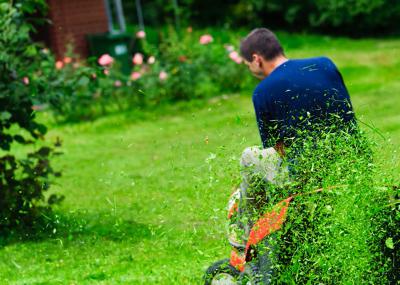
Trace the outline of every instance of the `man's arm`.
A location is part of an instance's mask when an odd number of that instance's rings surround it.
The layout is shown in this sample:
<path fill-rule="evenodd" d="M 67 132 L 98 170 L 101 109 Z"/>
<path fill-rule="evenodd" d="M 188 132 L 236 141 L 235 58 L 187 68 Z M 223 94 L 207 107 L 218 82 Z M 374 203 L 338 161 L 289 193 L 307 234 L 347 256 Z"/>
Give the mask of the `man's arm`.
<path fill-rule="evenodd" d="M 268 129 L 266 125 L 266 121 L 264 112 L 260 111 L 262 110 L 255 110 L 256 116 L 257 124 L 263 147 L 266 148 L 271 146 L 268 142 Z"/>
<path fill-rule="evenodd" d="M 278 130 L 277 129 L 277 125 L 272 124 L 271 119 L 272 121 L 272 116 L 270 111 L 264 102 L 257 96 L 253 96 L 253 101 L 255 112 L 257 124 L 263 147 L 265 148 L 274 147 L 279 153 L 279 150 L 283 150 L 283 144 L 277 148 L 278 144 L 276 142 Z"/>
<path fill-rule="evenodd" d="M 343 77 L 341 73 L 335 64 L 331 59 L 327 58 L 328 64 L 328 65 L 333 71 L 336 76 L 338 83 L 338 85 L 342 87 L 342 95 L 345 97 L 343 101 L 344 101 L 343 106 L 343 119 L 346 121 L 351 121 L 355 123 L 356 123 L 355 116 L 347 87 L 345 84 Z"/>

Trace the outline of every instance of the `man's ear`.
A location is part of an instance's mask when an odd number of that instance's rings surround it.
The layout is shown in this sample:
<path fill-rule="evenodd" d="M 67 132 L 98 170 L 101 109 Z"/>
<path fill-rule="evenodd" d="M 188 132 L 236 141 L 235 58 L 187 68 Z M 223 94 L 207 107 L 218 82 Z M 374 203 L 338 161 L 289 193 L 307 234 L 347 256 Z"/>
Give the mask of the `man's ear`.
<path fill-rule="evenodd" d="M 260 55 L 254 53 L 252 56 L 254 63 L 255 61 L 260 68 L 262 65 L 262 60 L 260 56 Z"/>

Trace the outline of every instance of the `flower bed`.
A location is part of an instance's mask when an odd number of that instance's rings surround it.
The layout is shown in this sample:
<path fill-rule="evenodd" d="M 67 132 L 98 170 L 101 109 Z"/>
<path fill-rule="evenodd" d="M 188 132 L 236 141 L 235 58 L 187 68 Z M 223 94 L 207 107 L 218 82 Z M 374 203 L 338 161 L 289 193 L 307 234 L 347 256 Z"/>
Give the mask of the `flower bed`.
<path fill-rule="evenodd" d="M 136 43 L 138 51 L 132 55 L 132 71 L 128 76 L 120 71 L 120 63 L 107 53 L 98 58 L 90 58 L 85 62 L 73 55 L 71 47 L 63 59 L 56 61 L 53 55 L 46 50 L 42 50 L 44 58 L 40 74 L 36 79 L 48 81 L 47 95 L 47 101 L 37 102 L 41 107 L 47 104 L 59 120 L 78 120 L 91 119 L 111 112 L 128 110 L 184 100 L 208 98 L 216 95 L 234 93 L 239 91 L 250 82 L 251 78 L 247 73 L 241 58 L 233 45 L 229 43 L 224 43 L 209 34 L 201 34 L 190 27 L 180 36 L 172 29 L 159 34 L 161 44 L 157 46 L 147 41 L 145 31 L 136 32 Z M 25 79 L 26 84 L 36 76 L 32 76 Z"/>

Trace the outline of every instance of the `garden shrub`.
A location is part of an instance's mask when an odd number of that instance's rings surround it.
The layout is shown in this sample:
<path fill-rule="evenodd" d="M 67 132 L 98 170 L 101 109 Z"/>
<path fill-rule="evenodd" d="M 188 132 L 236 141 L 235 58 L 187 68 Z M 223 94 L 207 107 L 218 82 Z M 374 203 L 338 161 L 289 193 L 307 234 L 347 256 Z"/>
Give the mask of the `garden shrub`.
<path fill-rule="evenodd" d="M 62 60 L 56 61 L 50 53 L 47 59 L 43 61 L 46 66 L 46 72 L 42 79 L 49 82 L 46 101 L 50 106 L 58 121 L 66 120 L 71 121 L 75 121 L 91 119 L 99 114 L 106 114 L 111 105 L 108 105 L 110 98 L 108 90 L 108 85 L 113 86 L 113 82 L 107 80 L 109 84 L 104 84 L 102 77 L 106 76 L 98 69 L 85 64 L 72 54 L 70 47 L 69 51 Z M 100 89 L 104 92 L 99 92 Z"/>
<path fill-rule="evenodd" d="M 394 1 L 388 0 L 384 1 L 380 0 L 356 0 L 358 1 L 348 0 L 335 1 L 333 0 L 325 1 L 318 0 L 320 1 L 313 1 L 312 10 L 308 17 L 309 24 L 313 27 L 318 27 L 321 29 L 333 29 L 342 33 L 344 29 L 348 34 L 365 34 L 369 32 L 380 35 L 385 33 L 388 30 L 392 30 L 396 28 L 392 21 L 398 21 L 400 18 L 400 5 L 398 1 Z"/>
<path fill-rule="evenodd" d="M 89 58 L 86 62 L 73 53 L 73 46 L 70 44 L 64 57 L 60 60 L 56 60 L 53 54 L 44 48 L 40 54 L 41 56 L 39 65 L 40 75 L 35 80 L 43 86 L 46 94 L 34 101 L 41 109 L 50 109 L 54 116 L 57 122 L 66 121 L 75 121 L 90 120 L 113 112 L 125 110 L 143 105 L 140 99 L 140 82 L 135 82 L 121 72 L 118 62 L 101 66 L 97 62 L 98 60 L 94 58 Z"/>
<path fill-rule="evenodd" d="M 41 52 L 40 75 L 36 79 L 46 90 L 46 97 L 41 97 L 37 104 L 41 106 L 49 106 L 58 121 L 77 121 L 91 119 L 117 111 L 148 108 L 158 104 L 208 98 L 222 94 L 230 94 L 240 91 L 244 86 L 248 85 L 251 78 L 245 76 L 246 70 L 238 53 L 232 45 L 218 41 L 208 34 L 203 35 L 198 31 L 189 30 L 182 34 L 177 33 L 172 28 L 161 33 L 158 47 L 147 40 L 143 32 L 137 34 L 136 44 L 141 52 L 136 52 L 132 57 L 134 65 L 130 75 L 123 74 L 120 70 L 119 63 L 108 55 L 84 61 L 72 53 L 73 47 L 69 48 L 63 59 L 57 61 L 49 51 Z"/>
<path fill-rule="evenodd" d="M 258 26 L 266 26 L 270 28 L 316 31 L 348 35 L 380 35 L 392 32 L 400 32 L 397 24 L 400 18 L 400 2 L 395 0 L 324 0 L 310 1 L 271 0 L 267 1 L 259 0 L 232 0 L 228 1 L 216 0 L 186 0 L 179 2 L 181 19 L 181 24 L 191 24 L 202 27 L 213 25 L 228 27 L 236 26 L 243 27 L 244 25 L 254 28 Z M 159 0 L 152 0 L 142 6 L 147 25 L 158 26 L 173 23 L 174 15 L 171 5 Z M 127 19 L 132 23 L 137 24 L 136 11 L 134 4 L 127 1 L 126 6 Z"/>
<path fill-rule="evenodd" d="M 157 53 L 158 63 L 152 67 L 148 75 L 143 75 L 143 88 L 144 92 L 151 93 L 150 97 L 157 97 L 161 100 L 177 101 L 211 97 L 220 94 L 226 94 L 238 92 L 247 82 L 243 79 L 246 71 L 243 66 L 238 65 L 241 61 L 238 56 L 238 63 L 229 58 L 230 51 L 226 49 L 227 43 L 222 43 L 207 34 L 201 35 L 198 31 L 194 32 L 190 30 L 180 35 L 170 28 L 161 38 L 161 43 Z M 165 71 L 168 76 L 167 80 L 157 80 L 161 71 Z M 234 47 L 229 45 L 233 51 Z"/>
<path fill-rule="evenodd" d="M 45 192 L 48 188 L 53 177 L 61 175 L 53 170 L 50 164 L 50 158 L 57 153 L 52 148 L 36 141 L 42 141 L 46 132 L 46 127 L 36 121 L 34 109 L 34 100 L 40 100 L 47 87 L 36 81 L 41 72 L 38 68 L 39 60 L 39 47 L 31 42 L 30 35 L 32 26 L 25 21 L 19 5 L 13 6 L 9 3 L 0 3 L 0 25 L 2 29 L 0 33 L 0 41 L 1 45 L 0 52 L 0 222 L 1 234 L 16 228 L 25 228 L 33 225 L 43 211 L 62 199 L 54 194 L 45 199 Z M 32 145 L 29 148 L 23 145 Z"/>

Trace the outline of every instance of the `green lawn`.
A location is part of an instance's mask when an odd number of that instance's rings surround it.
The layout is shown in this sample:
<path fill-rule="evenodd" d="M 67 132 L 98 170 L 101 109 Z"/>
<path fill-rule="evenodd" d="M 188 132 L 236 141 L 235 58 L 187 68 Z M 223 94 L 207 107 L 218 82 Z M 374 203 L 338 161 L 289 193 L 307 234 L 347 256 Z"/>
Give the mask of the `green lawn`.
<path fill-rule="evenodd" d="M 260 144 L 251 102 L 251 90 L 243 90 L 242 94 L 212 99 L 206 104 L 187 104 L 165 108 L 165 112 L 149 113 L 145 119 L 137 120 L 135 114 L 119 114 L 100 119 L 94 122 L 52 127 L 47 139 L 54 140 L 57 135 L 62 138 L 64 155 L 56 159 L 54 165 L 63 172 L 63 177 L 58 180 L 52 191 L 65 195 L 66 199 L 56 210 L 60 221 L 58 228 L 50 236 L 37 240 L 11 243 L 0 249 L 0 284 L 201 284 L 202 273 L 210 263 L 228 255 L 229 247 L 225 237 L 225 208 L 227 199 L 239 177 L 238 157 L 246 146 Z M 334 39 L 326 37 L 281 34 L 281 38 L 286 48 L 287 55 L 292 58 L 325 55 L 331 57 L 337 64 L 342 72 L 352 97 L 356 112 L 361 120 L 380 129 L 383 134 L 392 140 L 393 146 L 380 154 L 387 159 L 400 144 L 400 40 L 367 39 L 363 40 Z"/>

